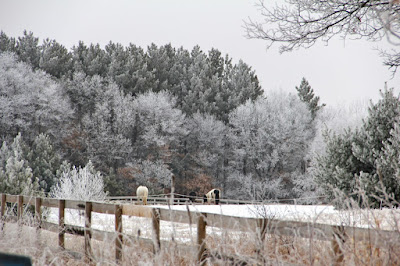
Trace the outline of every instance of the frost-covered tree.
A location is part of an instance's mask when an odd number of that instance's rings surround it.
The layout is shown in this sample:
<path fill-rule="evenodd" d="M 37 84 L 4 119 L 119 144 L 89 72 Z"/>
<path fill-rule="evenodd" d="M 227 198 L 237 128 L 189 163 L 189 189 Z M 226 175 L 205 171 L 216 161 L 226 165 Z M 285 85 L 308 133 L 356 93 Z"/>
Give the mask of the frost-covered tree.
<path fill-rule="evenodd" d="M 351 197 L 357 199 L 358 195 L 356 195 L 357 189 L 358 191 L 355 175 L 365 169 L 365 165 L 355 157 L 352 151 L 352 147 L 356 140 L 355 132 L 347 131 L 341 135 L 333 133 L 326 135 L 326 150 L 324 156 L 319 156 L 315 172 L 315 177 L 318 185 L 322 187 L 325 193 L 324 193 L 330 200 L 335 197 L 338 190 Z"/>
<path fill-rule="evenodd" d="M 34 36 L 32 32 L 27 32 L 25 29 L 22 37 L 18 37 L 18 40 L 16 44 L 16 52 L 20 60 L 28 64 L 35 69 L 39 68 L 40 55 L 39 38 L 35 37 Z"/>
<path fill-rule="evenodd" d="M 226 62 L 225 71 L 221 79 L 217 76 L 213 76 L 212 82 L 216 80 L 219 85 L 219 89 L 213 92 L 213 100 L 211 103 L 215 102 L 215 105 L 210 113 L 216 115 L 221 121 L 227 122 L 229 118 L 229 113 L 240 105 L 245 103 L 249 100 L 253 101 L 262 96 L 263 93 L 254 70 L 248 65 L 241 60 L 236 64 L 234 65 L 229 64 L 231 60 L 226 57 L 225 62 Z"/>
<path fill-rule="evenodd" d="M 71 70 L 72 66 L 72 56 L 64 46 L 58 43 L 54 40 L 45 39 L 42 44 L 40 48 L 41 51 L 39 63 L 40 68 L 45 71 L 49 74 L 57 78 L 60 78 L 65 75 Z"/>
<path fill-rule="evenodd" d="M 32 175 L 32 171 L 27 160 L 25 158 L 25 152 L 26 148 L 23 148 L 25 144 L 22 139 L 21 134 L 18 134 L 9 148 L 4 141 L 0 151 L 0 189 L 1 193 L 8 193 L 14 195 L 31 195 L 39 193 L 39 186 L 38 179 Z"/>
<path fill-rule="evenodd" d="M 52 197 L 60 199 L 80 200 L 87 201 L 104 201 L 107 194 L 104 190 L 104 185 L 103 178 L 101 174 L 95 170 L 93 165 L 90 161 L 85 167 L 72 167 L 72 169 L 64 164 L 62 166 L 62 171 L 59 178 L 57 183 L 51 188 L 50 195 Z"/>
<path fill-rule="evenodd" d="M 377 207 L 380 203 L 380 198 L 384 198 L 386 193 L 390 194 L 399 191 L 399 187 L 397 177 L 393 175 L 396 171 L 392 155 L 393 153 L 392 148 L 396 146 L 396 131 L 395 126 L 398 122 L 400 111 L 400 102 L 391 89 L 382 92 L 382 99 L 375 104 L 371 104 L 368 116 L 364 121 L 361 128 L 353 132 L 349 131 L 344 134 L 328 134 L 326 139 L 327 147 L 327 152 L 319 158 L 317 166 L 316 178 L 318 183 L 322 185 L 330 196 L 334 196 L 330 191 L 335 188 L 345 193 L 359 202 Z M 363 195 L 367 202 L 361 202 L 360 199 L 361 194 Z M 394 199 L 398 201 L 398 196 L 394 194 Z"/>
<path fill-rule="evenodd" d="M 5 32 L 1 31 L 0 32 L 0 53 L 3 52 L 16 52 L 16 43 L 15 38 L 9 37 L 7 36 Z"/>
<path fill-rule="evenodd" d="M 6 141 L 3 141 L 0 151 L 0 168 L 4 171 L 5 167 L 6 169 L 6 164 L 7 160 L 11 155 L 11 151 Z"/>
<path fill-rule="evenodd" d="M 111 77 L 126 94 L 135 96 L 139 94 L 142 94 L 153 88 L 157 88 L 159 82 L 154 73 L 155 69 L 149 69 L 146 55 L 143 49 L 132 44 L 127 47 L 123 47 L 121 44 L 117 44 L 110 42 L 105 48 L 106 51 L 110 59 L 110 63 L 108 67 L 108 77 Z"/>
<path fill-rule="evenodd" d="M 294 176 L 295 190 L 298 197 L 305 203 L 317 203 L 321 201 L 325 193 L 321 186 L 315 180 L 316 173 L 315 172 L 317 164 L 317 158 L 326 155 L 328 149 L 325 140 L 325 136 L 334 134 L 339 135 L 344 134 L 349 131 L 354 131 L 361 127 L 364 119 L 367 117 L 369 103 L 366 101 L 353 101 L 352 103 L 333 106 L 327 106 L 320 110 L 314 120 L 315 134 L 309 146 L 309 150 L 304 159 L 308 162 L 305 171 L 299 172 Z"/>
<path fill-rule="evenodd" d="M 381 94 L 382 99 L 370 107 L 368 117 L 364 122 L 362 129 L 358 135 L 357 142 L 352 145 L 353 152 L 356 157 L 365 164 L 365 168 L 358 174 L 362 188 L 365 189 L 372 202 L 376 202 L 372 197 L 373 194 L 379 198 L 384 196 L 375 189 L 379 187 L 389 193 L 394 193 L 400 190 L 398 180 L 395 176 L 391 175 L 387 168 L 393 168 L 391 163 L 383 163 L 389 158 L 385 158 L 385 144 L 387 141 L 395 141 L 395 137 L 391 139 L 393 133 L 395 136 L 395 125 L 398 124 L 400 113 L 400 102 L 399 97 L 394 95 L 393 89 L 385 89 Z M 400 199 L 396 194 L 395 199 Z M 390 148 L 391 144 L 386 148 Z M 394 142 L 394 146 L 397 144 Z"/>
<path fill-rule="evenodd" d="M 375 161 L 381 154 L 384 142 L 390 137 L 390 133 L 398 119 L 400 114 L 400 101 L 398 96 L 394 95 L 393 89 L 386 89 L 381 92 L 381 99 L 370 107 L 368 111 L 368 118 L 364 121 L 362 130 L 359 135 L 360 140 L 358 145 L 354 146 L 354 152 L 357 157 L 372 168 L 375 163 Z"/>
<path fill-rule="evenodd" d="M 33 176 L 39 180 L 40 191 L 49 192 L 51 187 L 56 183 L 56 172 L 60 165 L 60 157 L 54 148 L 50 139 L 46 134 L 40 134 L 35 138 L 31 148 L 26 157 L 28 158 L 29 164 L 32 169 Z"/>
<path fill-rule="evenodd" d="M 315 94 L 308 81 L 304 78 L 303 78 L 299 87 L 296 86 L 297 93 L 301 101 L 305 102 L 307 105 L 309 110 L 310 110 L 313 120 L 316 117 L 317 113 L 321 108 L 325 106 L 325 104 L 319 105 L 320 96 L 315 96 Z"/>
<path fill-rule="evenodd" d="M 163 161 L 159 160 L 152 161 L 148 160 L 140 160 L 127 164 L 131 169 L 134 181 L 138 185 L 144 185 L 148 187 L 152 193 L 162 193 L 164 188 L 170 187 L 171 183 L 171 178 L 173 174 L 169 168 Z"/>
<path fill-rule="evenodd" d="M 207 57 L 201 50 L 199 46 L 195 46 L 191 52 L 191 64 L 188 66 L 185 85 L 184 89 L 187 90 L 182 94 L 183 98 L 181 101 L 181 105 L 180 107 L 183 112 L 190 115 L 198 111 L 204 112 L 204 102 L 200 100 L 204 97 L 204 93 L 207 88 L 207 84 L 205 84 L 207 78 L 206 74 L 208 71 Z"/>
<path fill-rule="evenodd" d="M 81 72 L 88 76 L 93 76 L 97 75 L 102 77 L 106 77 L 107 73 L 107 67 L 109 63 L 109 58 L 106 52 L 102 49 L 99 44 L 90 44 L 88 48 L 85 44 L 80 40 L 77 46 L 73 46 L 72 51 L 72 60 L 73 68 L 74 72 Z"/>
<path fill-rule="evenodd" d="M 177 101 L 182 105 L 180 107 L 186 114 L 191 115 L 197 112 L 211 114 L 224 122 L 228 122 L 228 116 L 231 111 L 241 104 L 245 103 L 249 99 L 254 100 L 263 94 L 259 85 L 257 77 L 252 69 L 246 64 L 240 60 L 238 64 L 232 66 L 231 59 L 227 56 L 223 58 L 219 56 L 216 50 L 212 50 L 209 55 L 213 58 L 208 58 L 206 54 L 202 52 L 199 46 L 195 46 L 191 53 L 192 63 L 188 66 L 186 79 L 180 87 L 186 92 L 181 96 L 184 98 Z"/>
<path fill-rule="evenodd" d="M 113 87 L 105 93 L 103 98 L 96 104 L 95 111 L 91 114 L 87 114 L 82 121 L 86 151 L 86 157 L 103 170 L 108 169 L 111 167 L 115 169 L 122 166 L 131 159 L 131 155 L 133 150 L 130 138 L 133 131 L 135 115 L 132 100 L 130 96 L 124 96 L 117 87 Z"/>
<path fill-rule="evenodd" d="M 105 92 L 109 90 L 109 86 L 114 86 L 99 76 L 93 76 L 93 77 L 85 75 L 83 72 L 75 72 L 71 80 L 66 81 L 63 86 L 64 87 L 64 91 L 69 98 L 75 113 L 75 119 L 78 125 L 82 122 L 82 118 L 87 114 L 92 114 L 95 110 L 96 103 L 100 101 Z"/>
<path fill-rule="evenodd" d="M 283 190 L 276 190 L 272 198 L 287 196 L 291 195 L 292 181 L 289 174 L 300 168 L 302 160 L 307 152 L 311 131 L 307 126 L 311 120 L 310 112 L 307 110 L 307 106 L 293 95 L 280 93 L 269 95 L 267 99 L 260 99 L 253 102 L 249 101 L 245 104 L 237 108 L 231 115 L 229 119 L 231 125 L 230 140 L 231 144 L 232 156 L 229 163 L 232 168 L 232 173 L 236 176 L 240 175 L 245 177 L 250 176 L 259 183 L 264 181 L 276 183 L 282 183 Z M 272 196 L 266 191 L 260 198 L 267 198 Z"/>
<path fill-rule="evenodd" d="M 177 146 L 179 146 L 180 137 L 187 133 L 183 125 L 185 121 L 185 116 L 179 109 L 175 108 L 175 98 L 168 92 L 163 91 L 158 93 L 150 92 L 138 96 L 134 101 L 134 108 L 136 112 L 136 118 L 135 122 L 136 132 L 136 141 L 134 145 L 137 158 L 151 158 L 155 160 L 160 159 L 167 163 L 170 161 L 171 152 L 174 152 Z"/>
<path fill-rule="evenodd" d="M 353 132 L 357 128 L 361 127 L 363 123 L 363 119 L 367 117 L 368 113 L 369 101 L 354 101 L 347 104 L 343 104 L 334 106 L 327 106 L 320 110 L 316 118 L 315 123 L 316 133 L 315 137 L 312 142 L 309 155 L 308 154 L 307 159 L 311 159 L 317 154 L 323 154 L 325 149 L 324 135 L 326 131 L 333 132 L 337 134 L 341 134 L 350 128 Z"/>
<path fill-rule="evenodd" d="M 165 91 L 169 90 L 171 84 L 169 80 L 170 74 L 170 69 L 173 67 L 175 59 L 175 48 L 172 47 L 170 43 L 159 47 L 157 47 L 154 43 L 147 47 L 147 52 L 146 61 L 147 69 L 153 73 L 156 80 L 158 81 L 155 87 L 152 88 L 152 91 L 156 92 Z"/>
<path fill-rule="evenodd" d="M 61 89 L 58 84 L 51 79 L 48 75 L 41 71 L 33 71 L 30 66 L 25 63 L 17 62 L 15 54 L 5 53 L 0 53 L 0 136 L 4 139 L 9 139 L 14 137 L 21 131 L 25 139 L 29 143 L 33 142 L 34 138 L 41 133 L 46 133 L 54 138 L 60 140 L 72 112 L 68 102 L 61 93 Z"/>
<path fill-rule="evenodd" d="M 110 98 L 105 95 L 114 90 L 118 90 L 117 86 L 112 82 L 98 76 L 90 77 L 81 72 L 76 72 L 73 76 L 71 80 L 67 80 L 63 85 L 63 89 L 70 101 L 74 111 L 73 118 L 73 125 L 66 131 L 67 135 L 63 141 L 63 147 L 70 161 L 75 165 L 85 165 L 88 160 L 86 137 L 91 137 L 86 135 L 86 134 L 91 132 L 85 132 L 85 124 L 82 122 L 84 117 L 90 117 L 96 112 L 96 105 L 103 104 Z M 93 121 L 92 125 L 94 125 L 95 121 Z"/>
<path fill-rule="evenodd" d="M 377 167 L 377 172 L 379 180 L 375 182 L 378 189 L 381 189 L 375 194 L 378 198 L 382 199 L 383 203 L 389 205 L 393 204 L 398 205 L 400 198 L 398 195 L 400 194 L 400 131 L 399 120 L 397 120 L 394 125 L 394 128 L 390 132 L 390 136 L 387 141 L 384 142 L 383 153 L 376 161 Z"/>
<path fill-rule="evenodd" d="M 181 173 L 185 173 L 186 181 L 184 177 L 182 182 L 188 182 L 188 179 L 196 179 L 205 175 L 211 177 L 212 185 L 224 189 L 226 184 L 226 180 L 227 176 L 225 163 L 228 156 L 226 153 L 227 149 L 227 141 L 228 127 L 222 121 L 218 120 L 215 116 L 207 114 L 202 114 L 198 112 L 189 118 L 186 126 L 189 133 L 184 140 L 184 148 L 187 152 L 185 157 L 181 160 L 185 163 L 181 165 L 184 169 Z"/>
<path fill-rule="evenodd" d="M 222 121 L 227 122 L 228 113 L 235 108 L 249 99 L 253 100 L 263 94 L 255 72 L 246 64 L 240 60 L 238 64 L 232 64 L 232 59 L 226 54 L 224 58 L 217 49 L 211 49 L 207 55 L 197 45 L 190 51 L 180 48 L 176 49 L 169 44 L 158 47 L 153 43 L 145 50 L 132 44 L 126 47 L 120 44 L 110 42 L 103 50 L 98 43 L 87 45 L 81 41 L 69 52 L 54 40 L 45 39 L 42 45 L 38 47 L 38 39 L 31 33 L 24 32 L 24 36 L 18 39 L 17 43 L 13 46 L 13 40 L 2 34 L 1 41 L 4 45 L 1 50 L 12 52 L 16 50 L 20 60 L 34 65 L 35 69 L 39 67 L 57 78 L 64 77 L 73 81 L 66 83 L 67 93 L 70 97 L 79 115 L 82 110 L 78 105 L 79 99 L 85 96 L 74 81 L 77 73 L 83 73 L 84 78 L 98 76 L 103 78 L 102 82 L 107 82 L 111 79 L 118 84 L 125 93 L 134 96 L 151 91 L 155 92 L 168 91 L 177 98 L 176 102 L 178 107 L 186 114 L 191 115 L 197 112 L 212 114 Z M 39 59 L 35 58 L 34 54 L 38 54 Z M 88 108 L 94 107 L 88 103 Z"/>
<path fill-rule="evenodd" d="M 227 194 L 231 197 L 244 200 L 254 199 L 256 200 L 275 199 L 288 196 L 287 188 L 285 188 L 285 184 L 281 178 L 268 179 L 264 179 L 254 178 L 252 173 L 244 175 L 239 172 L 234 172 L 229 176 L 227 181 L 229 185 L 229 189 L 226 194 Z"/>

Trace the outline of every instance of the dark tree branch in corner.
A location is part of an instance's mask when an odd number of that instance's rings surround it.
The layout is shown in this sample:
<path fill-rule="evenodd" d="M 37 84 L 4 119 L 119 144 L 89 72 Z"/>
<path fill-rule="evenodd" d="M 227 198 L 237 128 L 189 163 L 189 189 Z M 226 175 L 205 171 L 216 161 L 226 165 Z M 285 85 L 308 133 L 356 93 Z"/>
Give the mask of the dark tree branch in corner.
<path fill-rule="evenodd" d="M 291 51 L 298 48 L 308 48 L 312 46 L 319 40 L 327 42 L 334 37 L 357 39 L 365 39 L 371 41 L 379 41 L 386 37 L 393 45 L 400 45 L 400 1 L 396 0 L 362 0 L 364 1 L 354 0 L 347 1 L 341 0 L 328 1 L 308 0 L 286 0 L 284 5 L 277 5 L 273 6 L 267 3 L 263 0 L 259 0 L 258 7 L 263 18 L 263 21 L 256 21 L 250 18 L 245 22 L 246 34 L 248 38 L 265 40 L 269 49 L 275 43 L 280 43 L 279 49 L 281 53 Z M 400 63 L 400 52 L 396 51 L 389 56 L 381 54 L 385 59 L 385 64 L 396 72 L 397 68 Z"/>

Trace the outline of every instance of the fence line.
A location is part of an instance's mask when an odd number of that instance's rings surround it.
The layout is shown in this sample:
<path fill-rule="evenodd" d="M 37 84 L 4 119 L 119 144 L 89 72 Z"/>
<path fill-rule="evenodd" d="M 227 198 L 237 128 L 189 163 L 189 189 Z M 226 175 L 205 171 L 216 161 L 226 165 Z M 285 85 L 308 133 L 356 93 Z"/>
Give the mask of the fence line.
<path fill-rule="evenodd" d="M 210 226 L 225 229 L 232 229 L 247 232 L 255 232 L 262 241 L 266 234 L 318 239 L 331 242 L 338 264 L 343 256 L 341 249 L 342 244 L 350 239 L 357 241 L 364 241 L 377 246 L 382 246 L 386 243 L 400 243 L 400 233 L 395 231 L 332 225 L 307 222 L 276 220 L 278 219 L 233 217 L 219 214 L 203 213 L 166 209 L 140 205 L 93 202 L 35 197 L 16 195 L 1 194 L 1 217 L 2 221 L 13 220 L 21 221 L 24 205 L 35 206 L 35 226 L 39 229 L 49 230 L 58 234 L 58 244 L 61 248 L 65 248 L 65 233 L 85 236 L 85 254 L 88 258 L 92 258 L 91 239 L 104 240 L 105 236 L 117 236 L 115 240 L 115 258 L 118 263 L 122 257 L 122 245 L 128 242 L 123 240 L 131 237 L 122 234 L 122 215 L 127 215 L 152 219 L 152 239 L 140 239 L 140 243 L 152 247 L 155 254 L 168 241 L 160 241 L 160 221 L 166 221 L 193 224 L 197 224 L 197 237 L 196 246 L 188 249 L 194 250 L 198 263 L 204 258 L 206 231 L 206 227 Z M 115 215 L 115 232 L 102 231 L 91 228 L 91 222 L 92 212 Z M 85 227 L 65 224 L 65 209 L 73 209 L 85 211 Z M 41 220 L 41 207 L 48 207 L 59 208 L 59 218 L 58 225 Z M 12 203 L 17 204 L 17 218 L 6 217 L 6 203 Z"/>
<path fill-rule="evenodd" d="M 190 196 L 176 193 L 169 193 L 166 194 L 149 195 L 147 199 L 148 204 L 155 204 L 166 205 L 171 204 L 171 199 L 173 199 L 174 205 L 183 205 L 190 202 L 201 204 L 203 203 L 203 198 L 198 196 L 196 198 L 195 196 L 191 197 Z M 283 199 L 257 200 L 248 200 L 228 199 L 220 198 L 220 204 L 254 204 L 281 203 L 292 203 L 296 205 L 297 203 L 303 200 L 316 199 L 320 199 L 322 200 L 326 198 L 325 196 L 318 196 L 314 197 L 293 198 Z M 137 196 L 110 196 L 106 197 L 106 201 L 112 202 L 119 201 L 127 201 L 132 202 L 137 201 Z M 192 198 L 195 201 L 191 201 Z"/>

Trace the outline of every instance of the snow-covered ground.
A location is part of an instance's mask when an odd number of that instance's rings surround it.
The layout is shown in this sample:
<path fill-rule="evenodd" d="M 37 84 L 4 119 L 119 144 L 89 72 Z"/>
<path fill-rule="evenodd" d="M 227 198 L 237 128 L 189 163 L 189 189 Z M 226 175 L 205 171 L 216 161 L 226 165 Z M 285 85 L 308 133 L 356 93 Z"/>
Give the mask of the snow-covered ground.
<path fill-rule="evenodd" d="M 316 216 L 322 213 L 335 213 L 333 206 L 321 205 L 293 205 L 279 204 L 257 205 L 238 205 L 233 204 L 229 205 L 189 205 L 190 211 L 202 212 L 218 214 L 229 216 L 242 217 L 266 218 L 287 219 L 297 220 L 302 217 L 311 216 Z M 187 206 L 183 205 L 174 205 L 171 209 L 187 211 Z M 155 207 L 169 209 L 169 206 L 163 205 Z"/>
<path fill-rule="evenodd" d="M 298 221 L 347 226 L 376 228 L 390 230 L 400 230 L 400 225 L 396 224 L 400 221 L 400 209 L 365 210 L 358 209 L 348 210 L 338 210 L 329 205 L 298 205 L 276 204 L 270 204 L 266 205 L 200 205 L 190 206 L 190 211 L 194 211 L 220 214 L 229 216 L 242 217 L 268 218 L 282 220 Z M 173 210 L 186 210 L 188 207 L 181 205 L 173 206 Z M 156 206 L 159 208 L 170 208 L 167 206 Z"/>
<path fill-rule="evenodd" d="M 159 205 L 152 205 L 151 207 L 158 208 L 162 208 L 187 211 L 188 206 L 191 212 L 195 211 L 219 214 L 238 217 L 247 217 L 270 218 L 282 220 L 289 220 L 320 223 L 351 226 L 377 228 L 389 230 L 400 230 L 400 226 L 396 223 L 400 220 L 400 209 L 365 210 L 337 211 L 333 206 L 315 205 L 296 205 L 272 204 L 270 205 L 196 205 L 192 206 L 178 205 L 173 206 Z M 160 225 L 161 239 L 168 240 L 172 238 L 181 242 L 195 242 L 196 232 L 196 225 L 190 225 L 182 223 L 177 223 L 161 221 Z M 132 217 L 123 215 L 123 233 L 130 235 L 151 238 L 152 230 L 152 226 L 151 219 L 138 217 Z M 92 228 L 105 231 L 114 231 L 114 215 L 92 213 Z M 83 213 L 75 210 L 66 210 L 65 215 L 65 223 L 73 225 L 84 226 L 84 218 Z M 58 223 L 58 209 L 52 208 L 47 219 L 49 222 Z M 207 227 L 207 234 L 222 234 L 222 230 L 218 228 L 213 228 Z"/>

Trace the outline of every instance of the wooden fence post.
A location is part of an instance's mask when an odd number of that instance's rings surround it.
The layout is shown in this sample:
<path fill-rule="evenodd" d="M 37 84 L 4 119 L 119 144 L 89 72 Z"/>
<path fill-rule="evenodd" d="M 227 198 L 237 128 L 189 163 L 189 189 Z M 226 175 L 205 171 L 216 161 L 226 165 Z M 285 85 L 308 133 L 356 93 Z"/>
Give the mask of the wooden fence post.
<path fill-rule="evenodd" d="M 1 227 L 0 229 L 2 234 L 4 234 L 5 220 L 5 215 L 6 199 L 6 194 L 2 193 L 1 196 L 1 200 L 0 217 L 0 221 L 4 221 L 1 223 Z"/>
<path fill-rule="evenodd" d="M 153 240 L 154 252 L 155 254 L 159 252 L 160 250 L 160 210 L 155 208 L 153 209 L 152 210 L 152 220 L 153 236 Z"/>
<path fill-rule="evenodd" d="M 34 219 L 36 227 L 36 245 L 39 246 L 40 246 L 41 240 L 41 224 L 42 220 L 41 215 L 42 215 L 41 211 L 42 199 L 39 197 L 35 197 L 35 219 Z"/>
<path fill-rule="evenodd" d="M 65 200 L 61 199 L 58 201 L 59 215 L 59 226 L 58 230 L 59 230 L 58 236 L 58 240 L 59 246 L 60 247 L 63 249 L 65 248 Z"/>
<path fill-rule="evenodd" d="M 92 256 L 91 243 L 91 221 L 92 203 L 90 202 L 86 202 L 85 207 L 85 228 L 84 232 L 85 244 L 85 254 L 91 261 Z"/>
<path fill-rule="evenodd" d="M 22 195 L 18 195 L 17 200 L 18 198 L 17 202 L 18 200 L 17 207 L 17 213 L 18 223 L 22 222 L 21 219 L 22 219 L 23 209 L 23 197 Z"/>
<path fill-rule="evenodd" d="M 0 217 L 1 219 L 5 218 L 5 216 L 4 218 L 5 214 L 6 198 L 6 194 L 2 193 L 1 196 L 1 217 Z"/>
<path fill-rule="evenodd" d="M 343 226 L 334 226 L 332 227 L 333 231 L 333 239 L 331 242 L 332 247 L 334 254 L 334 258 L 333 265 L 341 265 L 343 261 L 344 257 L 343 251 L 342 249 L 347 237 L 345 233 L 344 228 Z"/>
<path fill-rule="evenodd" d="M 41 227 L 41 209 L 42 201 L 40 197 L 36 197 L 35 200 L 35 220 L 37 229 L 40 229 Z"/>
<path fill-rule="evenodd" d="M 174 201 L 175 185 L 175 177 L 173 174 L 171 177 L 171 192 L 170 205 L 174 205 Z"/>
<path fill-rule="evenodd" d="M 122 206 L 118 204 L 119 205 L 115 205 L 115 232 L 118 234 L 116 239 L 115 240 L 115 256 L 117 263 L 122 260 L 122 245 L 123 241 L 122 230 Z"/>
<path fill-rule="evenodd" d="M 198 249 L 197 258 L 197 262 L 201 265 L 203 265 L 205 262 L 205 258 L 203 258 L 204 252 L 206 248 L 205 240 L 206 236 L 206 222 L 205 220 L 207 216 L 208 215 L 204 213 L 200 213 L 198 218 L 197 225 L 197 243 Z"/>

